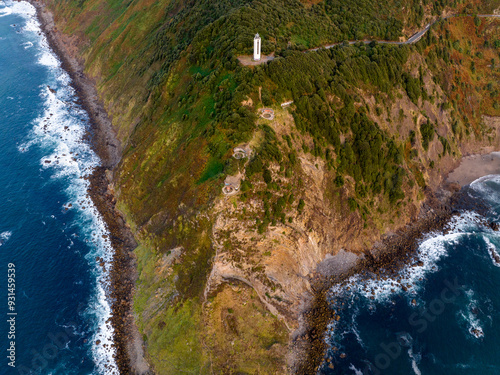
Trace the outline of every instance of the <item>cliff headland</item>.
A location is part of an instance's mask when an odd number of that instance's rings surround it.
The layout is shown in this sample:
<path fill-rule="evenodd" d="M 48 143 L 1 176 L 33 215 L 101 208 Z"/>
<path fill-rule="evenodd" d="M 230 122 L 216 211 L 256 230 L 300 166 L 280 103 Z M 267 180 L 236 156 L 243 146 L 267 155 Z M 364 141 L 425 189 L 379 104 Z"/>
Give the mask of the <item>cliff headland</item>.
<path fill-rule="evenodd" d="M 403 10 L 390 0 L 377 5 L 359 0 L 349 2 L 347 9 L 338 1 L 303 2 L 257 1 L 129 2 L 78 1 L 35 1 L 44 29 L 70 74 L 95 127 L 91 137 L 104 166 L 93 174 L 91 194 L 109 226 L 116 251 L 112 296 L 118 358 L 122 373 L 158 374 L 193 373 L 312 373 L 322 358 L 323 334 L 328 321 L 336 317 L 326 304 L 325 290 L 347 274 L 408 261 L 421 232 L 438 227 L 454 212 L 457 190 L 472 177 L 448 175 L 465 155 L 499 150 L 500 19 L 476 17 L 475 13 L 493 14 L 500 3 L 475 1 L 448 6 L 407 1 Z M 328 49 L 303 51 L 348 40 L 406 40 L 434 20 L 450 14 L 464 15 L 436 22 L 416 44 L 343 43 Z M 254 33 L 262 35 L 264 54 L 274 53 L 275 59 L 260 66 L 241 66 L 237 56 L 250 54 Z M 262 108 L 272 109 L 272 119 L 263 115 Z M 448 189 L 437 189 L 444 181 Z"/>

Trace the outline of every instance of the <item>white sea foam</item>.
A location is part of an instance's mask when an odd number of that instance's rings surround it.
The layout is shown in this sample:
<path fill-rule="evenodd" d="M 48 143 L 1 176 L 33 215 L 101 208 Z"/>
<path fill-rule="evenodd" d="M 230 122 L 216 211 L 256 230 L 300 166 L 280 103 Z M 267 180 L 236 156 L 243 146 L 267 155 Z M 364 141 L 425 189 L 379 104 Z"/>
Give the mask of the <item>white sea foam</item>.
<path fill-rule="evenodd" d="M 452 233 L 445 235 L 430 234 L 422 241 L 418 249 L 417 260 L 413 265 L 404 268 L 397 277 L 382 279 L 363 279 L 358 275 L 353 276 L 348 280 L 347 285 L 338 285 L 331 289 L 334 294 L 343 292 L 348 288 L 352 291 L 354 291 L 366 298 L 381 302 L 383 301 L 388 302 L 391 296 L 397 293 L 401 293 L 404 289 L 411 295 L 416 295 L 420 287 L 420 281 L 423 280 L 428 272 L 435 272 L 437 269 L 437 262 L 447 255 L 445 244 L 450 243 L 454 243 L 463 235 L 458 233 Z"/>
<path fill-rule="evenodd" d="M 363 375 L 363 372 L 355 367 L 353 364 L 350 364 L 349 369 L 353 371 L 354 373 L 354 375 Z"/>
<path fill-rule="evenodd" d="M 355 293 L 362 296 L 367 299 L 379 302 L 389 302 L 393 295 L 401 293 L 405 291 L 409 296 L 416 296 L 418 292 L 421 288 L 427 274 L 435 272 L 439 269 L 438 263 L 442 259 L 448 256 L 447 246 L 457 244 L 461 237 L 470 235 L 469 231 L 473 231 L 477 226 L 480 221 L 480 216 L 473 212 L 465 212 L 451 219 L 446 228 L 446 234 L 432 232 L 425 235 L 419 245 L 414 263 L 403 268 L 396 277 L 378 278 L 364 278 L 358 274 L 348 279 L 346 283 L 335 285 L 331 290 L 331 296 L 344 295 L 347 293 Z"/>
<path fill-rule="evenodd" d="M 6 241 L 11 238 L 12 232 L 10 231 L 5 231 L 0 234 L 0 239 L 4 240 L 5 241 Z"/>
<path fill-rule="evenodd" d="M 39 58 L 38 63 L 45 66 L 54 68 L 59 67 L 60 63 L 58 58 L 54 55 L 49 53 L 42 53 Z"/>
<path fill-rule="evenodd" d="M 465 322 L 467 332 L 472 336 L 478 339 L 484 337 L 484 332 L 478 314 L 477 300 L 474 297 L 474 292 L 471 288 L 465 292 L 468 300 L 467 310 L 461 310 L 458 312 L 459 316 L 459 320 Z"/>
<path fill-rule="evenodd" d="M 366 347 L 361 337 L 357 326 L 356 317 L 357 317 L 359 313 L 359 310 L 358 307 L 352 315 L 351 320 L 351 329 L 355 336 L 357 341 L 361 346 L 361 347 L 366 348 Z"/>
<path fill-rule="evenodd" d="M 421 372 L 419 368 L 418 369 L 418 364 L 417 360 L 420 361 L 420 355 L 414 355 L 412 348 L 409 348 L 408 350 L 408 354 L 411 361 L 412 368 L 415 374 L 416 375 L 421 375 Z"/>
<path fill-rule="evenodd" d="M 473 212 L 465 212 L 460 215 L 453 217 L 446 226 L 443 232 L 435 232 L 426 234 L 420 241 L 413 263 L 403 267 L 397 275 L 369 277 L 361 275 L 352 276 L 345 283 L 334 286 L 330 291 L 333 309 L 343 309 L 342 304 L 354 309 L 350 323 L 345 328 L 345 322 L 333 322 L 328 327 L 327 337 L 330 345 L 340 347 L 346 331 L 353 332 L 360 344 L 362 343 L 355 322 L 356 308 L 363 299 L 367 304 L 368 311 L 375 311 L 380 304 L 394 304 L 394 296 L 399 295 L 404 295 L 408 298 L 410 306 L 421 305 L 417 302 L 413 304 L 413 299 L 418 299 L 418 294 L 424 286 L 426 277 L 431 273 L 437 272 L 440 267 L 440 261 L 448 256 L 450 251 L 466 236 L 477 236 L 477 232 L 491 232 L 484 225 L 484 219 L 479 215 Z M 407 347 L 413 373 L 417 375 L 421 375 L 419 364 L 421 357 L 420 353 L 414 353 L 413 340 L 409 334 L 400 334 L 399 339 L 400 345 Z M 479 320 L 471 309 L 463 314 L 463 321 L 467 321 L 467 330 L 480 338 L 483 333 Z M 349 369 L 354 371 L 358 370 L 352 365 Z"/>
<path fill-rule="evenodd" d="M 333 287 L 330 291 L 334 309 L 342 309 L 341 303 L 348 306 L 348 310 L 351 317 L 350 322 L 341 321 L 329 326 L 328 337 L 330 345 L 339 347 L 343 343 L 345 329 L 355 333 L 359 343 L 355 318 L 360 302 L 364 301 L 368 304 L 363 307 L 370 311 L 376 310 L 378 305 L 395 304 L 395 295 L 405 295 L 408 299 L 411 306 L 419 306 L 423 304 L 418 302 L 418 294 L 424 286 L 426 277 L 440 269 L 440 261 L 447 257 L 453 250 L 455 245 L 460 243 L 461 239 L 468 236 L 477 237 L 478 233 L 484 238 L 487 245 L 497 253 L 497 234 L 492 230 L 486 227 L 484 218 L 475 212 L 465 212 L 460 215 L 453 217 L 442 232 L 427 233 L 420 241 L 413 264 L 406 265 L 396 276 L 374 276 L 370 278 L 366 276 L 356 275 L 348 279 L 346 283 L 340 284 Z M 477 307 L 477 301 L 473 298 L 473 292 L 468 290 L 467 295 L 469 299 L 468 307 L 456 314 L 466 334 L 476 338 L 484 337 L 483 327 Z M 413 340 L 409 334 L 402 333 L 398 337 L 400 345 L 407 348 L 409 359 L 413 374 L 422 375 L 419 366 L 422 355 L 414 350 Z M 353 371 L 359 371 L 352 365 L 348 368 Z M 417 300 L 414 305 L 413 299 Z"/>
<path fill-rule="evenodd" d="M 483 236 L 483 239 L 487 245 L 488 253 L 491 259 L 494 266 L 499 267 L 500 267 L 500 255 L 497 250 L 497 247 L 485 236 Z"/>
<path fill-rule="evenodd" d="M 475 180 L 470 185 L 471 190 L 481 195 L 481 197 L 491 204 L 493 207 L 498 206 L 498 202 L 500 201 L 500 194 L 499 190 L 500 180 L 500 175 L 488 175 Z M 472 195 L 469 193 L 470 197 Z"/>
<path fill-rule="evenodd" d="M 490 193 L 492 190 L 489 186 L 484 183 L 490 181 L 495 183 L 500 184 L 500 175 L 492 174 L 493 175 L 489 175 L 481 177 L 473 181 L 470 185 L 470 187 L 474 190 L 478 192 L 482 192 Z"/>
<path fill-rule="evenodd" d="M 5 231 L 1 233 L 0 234 L 0 246 L 2 246 L 5 242 L 9 240 L 12 234 L 12 232 L 10 231 Z"/>
<path fill-rule="evenodd" d="M 2 17 L 12 14 L 12 10 L 9 8 L 3 8 L 1 9 L 0 10 L 0 17 Z"/>
<path fill-rule="evenodd" d="M 40 95 L 44 103 L 44 111 L 33 123 L 33 128 L 29 139 L 23 144 L 18 146 L 19 152 L 28 152 L 32 146 L 42 150 L 47 154 L 40 161 L 41 167 L 51 173 L 52 178 L 62 179 L 68 183 L 67 193 L 68 201 L 65 206 L 71 205 L 77 212 L 78 222 L 73 224 L 89 245 L 90 251 L 86 256 L 96 281 L 94 294 L 84 315 L 93 325 L 92 356 L 99 374 L 119 374 L 114 358 L 115 350 L 112 345 L 114 331 L 108 320 L 111 316 L 111 308 L 106 296 L 106 291 L 109 286 L 109 270 L 112 260 L 113 252 L 105 224 L 87 193 L 89 182 L 85 179 L 99 163 L 99 159 L 87 144 L 83 140 L 86 131 L 85 126 L 88 116 L 82 109 L 74 105 L 74 90 L 69 86 L 70 76 L 62 70 L 59 60 L 51 50 L 45 37 L 41 32 L 40 26 L 35 17 L 36 12 L 33 6 L 25 2 L 7 2 L 10 11 L 25 18 L 26 24 L 22 27 L 22 31 L 38 53 L 38 63 L 46 67 L 50 72 L 49 79 L 51 87 L 46 86 L 40 87 Z M 103 258 L 105 265 L 105 270 L 98 266 L 96 257 Z"/>
<path fill-rule="evenodd" d="M 474 366 L 470 364 L 462 363 L 458 363 L 454 366 L 457 368 L 462 369 L 470 369 L 474 368 Z"/>
<path fill-rule="evenodd" d="M 10 9 L 11 13 L 16 14 L 22 16 L 27 20 L 31 20 L 32 18 L 36 16 L 36 10 L 34 6 L 25 1 L 5 1 L 4 3 L 6 8 L 4 9 Z M 41 29 L 38 30 L 41 31 Z"/>

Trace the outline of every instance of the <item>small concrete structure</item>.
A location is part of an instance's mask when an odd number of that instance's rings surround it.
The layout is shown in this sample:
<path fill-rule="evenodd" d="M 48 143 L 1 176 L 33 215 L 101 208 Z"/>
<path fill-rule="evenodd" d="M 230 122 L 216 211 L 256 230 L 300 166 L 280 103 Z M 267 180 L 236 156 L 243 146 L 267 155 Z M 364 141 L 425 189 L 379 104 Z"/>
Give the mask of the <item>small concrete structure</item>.
<path fill-rule="evenodd" d="M 263 64 L 271 61 L 275 59 L 275 56 L 273 51 L 271 54 L 267 55 L 261 55 L 261 57 L 259 61 L 254 60 L 252 55 L 247 55 L 239 56 L 237 57 L 241 64 L 245 66 L 255 66 Z"/>
<path fill-rule="evenodd" d="M 274 114 L 274 110 L 270 108 L 264 108 L 259 111 L 261 112 L 260 116 L 265 119 L 269 120 L 273 120 L 275 116 Z"/>
<path fill-rule="evenodd" d="M 293 103 L 293 99 L 292 101 L 288 101 L 281 104 L 281 107 L 284 108 L 291 105 Z"/>
<path fill-rule="evenodd" d="M 236 159 L 242 159 L 247 157 L 247 153 L 246 152 L 243 148 L 239 147 L 236 147 L 233 151 L 233 157 Z"/>
<path fill-rule="evenodd" d="M 233 157 L 238 160 L 241 159 L 250 157 L 252 151 L 248 144 L 244 144 L 239 146 L 238 146 L 233 149 Z"/>
<path fill-rule="evenodd" d="M 256 61 L 260 61 L 261 59 L 261 39 L 258 33 L 255 35 L 254 42 L 254 47 L 253 60 Z"/>
<path fill-rule="evenodd" d="M 229 186 L 224 186 L 222 190 L 225 195 L 228 196 L 234 195 L 239 191 L 233 188 L 234 187 L 227 185 Z"/>
<path fill-rule="evenodd" d="M 236 175 L 238 176 L 227 176 L 225 180 L 223 189 L 222 190 L 224 194 L 229 196 L 232 195 L 236 194 L 239 190 L 241 183 L 241 174 Z"/>

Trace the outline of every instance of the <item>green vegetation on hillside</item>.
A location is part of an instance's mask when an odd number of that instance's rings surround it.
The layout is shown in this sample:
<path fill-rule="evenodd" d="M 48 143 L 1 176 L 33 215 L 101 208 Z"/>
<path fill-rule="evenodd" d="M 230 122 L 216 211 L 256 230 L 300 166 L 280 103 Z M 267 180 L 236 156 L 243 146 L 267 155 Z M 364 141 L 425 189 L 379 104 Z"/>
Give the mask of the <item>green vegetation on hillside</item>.
<path fill-rule="evenodd" d="M 422 166 L 456 151 L 458 142 L 472 136 L 483 137 L 482 114 L 499 115 L 500 69 L 498 22 L 470 17 L 448 20 L 434 27 L 416 46 L 354 45 L 303 53 L 305 49 L 350 39 L 398 39 L 407 30 L 415 30 L 425 22 L 426 15 L 440 13 L 444 8 L 471 11 L 479 9 L 456 1 L 389 0 L 384 2 L 327 0 L 318 2 L 274 0 L 203 0 L 181 1 L 117 0 L 106 2 L 99 0 L 47 0 L 56 14 L 56 23 L 64 31 L 81 38 L 81 52 L 86 62 L 86 72 L 95 78 L 99 90 L 125 148 L 123 158 L 115 173 L 118 200 L 141 245 L 137 251 L 139 271 L 135 305 L 141 332 L 145 335 L 150 361 L 160 373 L 171 373 L 180 367 L 194 373 L 208 372 L 211 365 L 229 371 L 238 371 L 229 364 L 210 360 L 205 324 L 215 330 L 220 322 L 203 322 L 204 289 L 215 251 L 212 241 L 213 218 L 210 211 L 226 174 L 235 174 L 243 165 L 231 158 L 233 146 L 258 138 L 253 159 L 249 162 L 239 198 L 262 203 L 262 213 L 251 217 L 259 234 L 264 234 L 270 224 L 291 222 L 306 209 L 298 155 L 302 153 L 322 161 L 326 167 L 327 195 L 342 202 L 339 211 L 360 215 L 365 222 L 388 207 L 401 207 L 411 199 L 404 194 L 423 190 L 426 184 Z M 281 368 L 268 350 L 273 342 L 284 343 L 284 328 L 258 306 L 242 309 L 243 313 L 260 313 L 252 332 L 229 329 L 228 337 L 240 344 L 248 337 L 263 346 L 257 351 L 267 353 L 266 370 Z M 280 134 L 256 115 L 262 105 L 279 109 L 284 100 L 292 100 L 293 132 Z M 255 32 L 263 36 L 263 54 L 275 52 L 277 59 L 266 65 L 245 68 L 238 63 L 237 55 L 250 53 Z M 424 115 L 417 108 L 425 103 L 439 104 L 442 111 L 450 111 L 452 133 Z M 411 108 L 415 128 L 398 135 L 394 126 L 406 116 L 402 108 L 398 119 L 390 113 L 390 105 L 399 100 Z M 225 314 L 220 324 L 239 322 L 237 315 L 217 305 L 214 311 Z M 258 333 L 258 327 L 276 327 L 276 336 Z M 434 81 L 446 94 L 427 91 Z M 220 351 L 239 363 L 229 348 Z M 476 3 L 492 11 L 491 2 Z M 433 155 L 432 143 L 441 154 Z M 241 105 L 250 99 L 254 105 Z"/>
<path fill-rule="evenodd" d="M 273 82 L 272 96 L 279 102 L 285 98 L 294 98 L 296 109 L 293 113 L 296 127 L 300 131 L 309 133 L 317 145 L 313 151 L 316 156 L 326 156 L 326 149 L 337 155 L 336 161 L 330 157 L 329 166 L 337 169 L 339 176 L 347 173 L 352 176 L 357 183 L 366 185 L 369 191 L 378 195 L 383 189 L 393 203 L 402 198 L 401 184 L 404 173 L 399 167 L 403 160 L 402 152 L 392 139 L 367 117 L 365 107 L 355 108 L 356 89 L 365 86 L 367 90 L 378 90 L 384 92 L 389 92 L 403 84 L 403 66 L 408 57 L 409 49 L 405 47 L 370 46 L 362 44 L 348 47 L 342 46 L 307 54 L 293 52 L 283 58 L 263 68 L 262 74 L 257 70 L 253 80 L 263 82 L 267 75 Z M 349 140 L 341 144 L 340 135 L 350 134 Z M 359 191 L 365 191 L 362 186 Z"/>

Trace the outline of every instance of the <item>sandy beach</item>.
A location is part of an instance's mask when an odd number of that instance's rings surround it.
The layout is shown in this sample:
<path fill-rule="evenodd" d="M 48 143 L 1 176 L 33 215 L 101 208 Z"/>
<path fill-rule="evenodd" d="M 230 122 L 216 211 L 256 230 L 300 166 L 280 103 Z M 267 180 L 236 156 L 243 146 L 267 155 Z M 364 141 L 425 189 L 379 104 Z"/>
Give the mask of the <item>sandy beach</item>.
<path fill-rule="evenodd" d="M 457 184 L 462 187 L 469 184 L 475 180 L 481 177 L 492 174 L 500 174 L 500 152 L 493 152 L 488 154 L 482 155 L 477 154 L 464 157 L 461 161 L 459 166 L 451 172 L 449 173 L 445 183 L 450 184 Z"/>

